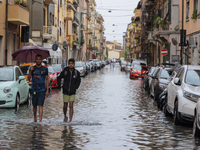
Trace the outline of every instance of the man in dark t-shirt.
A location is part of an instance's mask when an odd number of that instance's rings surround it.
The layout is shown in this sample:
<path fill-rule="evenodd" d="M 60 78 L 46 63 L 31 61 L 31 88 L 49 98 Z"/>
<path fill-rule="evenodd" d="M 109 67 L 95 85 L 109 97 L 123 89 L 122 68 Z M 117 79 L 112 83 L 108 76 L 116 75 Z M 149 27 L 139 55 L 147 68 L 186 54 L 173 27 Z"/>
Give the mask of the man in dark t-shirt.
<path fill-rule="evenodd" d="M 43 108 L 44 101 L 46 96 L 47 97 L 49 93 L 49 84 L 47 84 L 48 83 L 49 83 L 48 73 L 48 69 L 45 67 L 41 65 L 42 61 L 42 56 L 40 55 L 36 55 L 36 60 L 35 58 L 36 64 L 36 66 L 31 66 L 30 71 L 28 76 L 28 80 L 30 80 L 32 76 L 32 99 L 33 109 L 34 117 L 34 121 L 37 122 L 37 106 L 39 106 L 39 122 L 43 121 L 42 120 Z M 45 84 L 46 82 L 46 85 Z"/>

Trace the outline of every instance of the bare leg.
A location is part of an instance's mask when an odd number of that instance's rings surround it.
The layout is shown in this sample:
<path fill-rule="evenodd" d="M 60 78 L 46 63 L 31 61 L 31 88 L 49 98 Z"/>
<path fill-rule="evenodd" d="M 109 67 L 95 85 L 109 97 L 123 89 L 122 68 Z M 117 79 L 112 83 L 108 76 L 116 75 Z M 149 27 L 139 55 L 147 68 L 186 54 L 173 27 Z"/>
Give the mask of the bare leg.
<path fill-rule="evenodd" d="M 64 120 L 68 119 L 67 118 L 67 111 L 68 103 L 64 102 L 63 109 L 64 116 Z"/>
<path fill-rule="evenodd" d="M 69 118 L 70 116 L 69 124 L 72 120 L 73 114 L 73 101 L 70 101 L 69 104 L 70 111 L 69 112 Z"/>
<path fill-rule="evenodd" d="M 43 106 L 39 105 L 39 122 L 42 122 L 43 109 Z"/>
<path fill-rule="evenodd" d="M 33 107 L 34 120 L 36 123 L 37 119 L 37 106 L 35 107 Z"/>

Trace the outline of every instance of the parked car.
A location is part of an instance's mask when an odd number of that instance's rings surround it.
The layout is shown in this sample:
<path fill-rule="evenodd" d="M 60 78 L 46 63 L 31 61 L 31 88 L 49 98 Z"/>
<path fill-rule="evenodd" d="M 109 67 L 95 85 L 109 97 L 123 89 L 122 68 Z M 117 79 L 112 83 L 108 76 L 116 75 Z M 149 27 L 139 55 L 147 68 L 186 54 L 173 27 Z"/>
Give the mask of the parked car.
<path fill-rule="evenodd" d="M 127 63 L 126 61 L 122 61 L 121 64 L 121 71 L 125 71 L 125 70 Z"/>
<path fill-rule="evenodd" d="M 159 96 L 167 86 L 171 80 L 171 78 L 173 75 L 173 70 L 175 69 L 171 68 L 167 68 L 159 67 L 159 69 L 158 69 L 156 74 L 154 75 L 156 76 L 152 76 L 153 79 L 150 86 L 150 93 L 154 98 L 157 102 Z"/>
<path fill-rule="evenodd" d="M 147 63 L 145 61 L 141 61 L 137 60 L 136 61 L 132 61 L 132 67 L 135 65 L 140 65 L 147 66 Z"/>
<path fill-rule="evenodd" d="M 85 77 L 86 73 L 85 67 L 84 66 L 82 62 L 80 61 L 75 63 L 75 68 L 80 72 L 80 76 L 83 77 Z"/>
<path fill-rule="evenodd" d="M 126 74 L 128 71 L 129 73 L 132 68 L 131 67 L 131 63 L 129 61 L 126 65 L 125 70 Z"/>
<path fill-rule="evenodd" d="M 60 86 L 58 84 L 57 81 L 57 73 L 51 65 L 46 65 L 47 69 L 48 67 L 48 71 L 51 81 L 51 88 L 55 88 Z"/>
<path fill-rule="evenodd" d="M 139 78 L 144 78 L 145 75 L 147 71 L 148 71 L 147 66 L 141 65 L 134 65 L 131 71 L 130 72 L 130 79 Z"/>
<path fill-rule="evenodd" d="M 62 70 L 61 64 L 53 64 L 52 66 L 56 72 L 58 76 L 61 72 Z"/>
<path fill-rule="evenodd" d="M 88 62 L 90 66 L 90 71 L 93 72 L 95 71 L 95 64 L 92 62 Z"/>
<path fill-rule="evenodd" d="M 198 101 L 195 108 L 194 112 L 194 116 L 193 129 L 193 133 L 194 137 L 200 137 L 200 101 Z"/>
<path fill-rule="evenodd" d="M 21 70 L 18 66 L 13 66 L 9 67 L 0 67 L 0 96 L 0 108 L 15 108 L 19 109 L 19 105 L 29 100 L 30 96 L 30 87 L 26 81 L 26 79 Z"/>
<path fill-rule="evenodd" d="M 143 88 L 146 89 L 150 88 L 149 87 L 149 81 L 150 77 L 152 79 L 151 77 L 156 67 L 151 67 L 151 68 L 148 73 L 147 71 L 146 74 L 144 78 L 143 84 Z"/>
<path fill-rule="evenodd" d="M 200 97 L 200 66 L 195 66 L 185 65 L 180 68 L 180 70 L 167 87 L 168 92 L 167 99 L 166 107 L 164 107 L 166 114 L 170 113 L 174 115 L 173 116 L 174 124 L 177 125 L 183 122 L 192 122 L 194 118 L 195 114 L 194 112 L 197 103 Z"/>
<path fill-rule="evenodd" d="M 90 63 L 88 62 L 84 63 L 86 64 L 86 72 L 87 74 L 90 73 Z"/>
<path fill-rule="evenodd" d="M 19 66 L 22 72 L 26 79 L 26 81 L 28 81 L 28 77 L 30 66 L 35 65 L 37 64 L 34 63 L 26 63 L 22 64 Z M 28 82 L 29 86 L 33 85 L 32 84 L 32 79 Z"/>
<path fill-rule="evenodd" d="M 97 63 L 96 61 L 97 69 L 101 69 L 101 65 L 98 61 Z"/>

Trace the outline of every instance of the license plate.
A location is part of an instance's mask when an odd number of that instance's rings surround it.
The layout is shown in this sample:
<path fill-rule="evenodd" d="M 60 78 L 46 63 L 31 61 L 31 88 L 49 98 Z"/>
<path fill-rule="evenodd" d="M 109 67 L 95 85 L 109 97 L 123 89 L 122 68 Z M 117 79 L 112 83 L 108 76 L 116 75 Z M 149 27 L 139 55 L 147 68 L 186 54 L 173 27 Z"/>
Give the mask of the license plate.
<path fill-rule="evenodd" d="M 141 80 L 143 79 L 139 77 L 138 79 L 142 79 Z"/>

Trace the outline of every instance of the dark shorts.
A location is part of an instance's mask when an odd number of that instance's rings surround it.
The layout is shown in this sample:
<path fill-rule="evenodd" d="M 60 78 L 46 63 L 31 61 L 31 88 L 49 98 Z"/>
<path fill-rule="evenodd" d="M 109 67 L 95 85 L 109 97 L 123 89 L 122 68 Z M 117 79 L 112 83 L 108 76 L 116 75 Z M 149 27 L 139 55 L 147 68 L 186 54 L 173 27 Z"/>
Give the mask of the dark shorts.
<path fill-rule="evenodd" d="M 32 95 L 32 104 L 34 107 L 38 107 L 36 106 L 39 105 L 43 106 L 45 98 L 45 91 L 41 91 L 39 92 L 33 92 Z"/>

